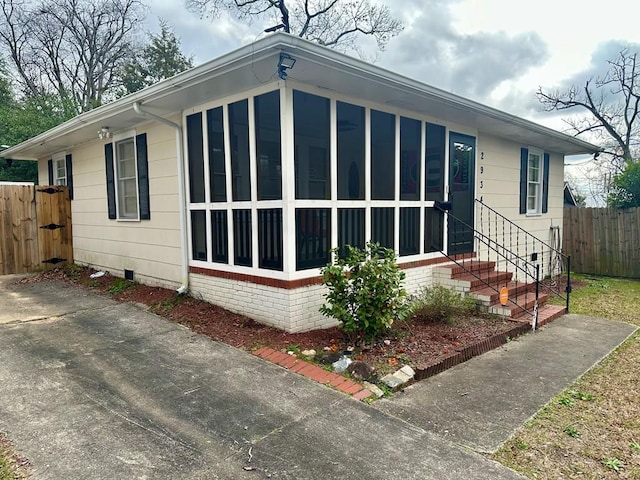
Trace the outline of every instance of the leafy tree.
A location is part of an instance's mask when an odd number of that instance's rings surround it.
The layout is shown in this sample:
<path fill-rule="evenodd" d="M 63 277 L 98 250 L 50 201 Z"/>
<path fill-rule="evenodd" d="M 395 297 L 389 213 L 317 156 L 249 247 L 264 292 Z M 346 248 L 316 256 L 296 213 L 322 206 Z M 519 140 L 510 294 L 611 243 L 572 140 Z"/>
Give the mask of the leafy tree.
<path fill-rule="evenodd" d="M 160 20 L 160 31 L 158 35 L 150 34 L 150 42 L 144 48 L 139 56 L 134 60 L 124 66 L 123 85 L 126 93 L 134 92 L 193 67 L 193 57 L 185 57 L 180 48 L 180 42 L 173 31 L 164 20 Z"/>
<path fill-rule="evenodd" d="M 20 89 L 28 98 L 39 98 L 54 94 L 59 98 L 67 116 L 90 110 L 114 96 L 114 89 L 121 84 L 119 76 L 136 45 L 136 33 L 144 17 L 144 7 L 140 0 L 4 0 L 0 9 L 0 44 L 7 53 L 11 70 L 18 81 Z"/>
<path fill-rule="evenodd" d="M 541 86 L 536 94 L 545 111 L 586 111 L 586 115 L 565 119 L 565 121 L 574 135 L 590 134 L 600 141 L 602 147 L 611 160 L 614 170 L 620 171 L 633 162 L 640 146 L 640 67 L 637 63 L 637 53 L 624 48 L 615 60 L 608 61 L 609 69 L 605 76 L 591 78 L 582 86 L 574 85 L 564 91 L 544 91 Z"/>
<path fill-rule="evenodd" d="M 188 9 L 201 15 L 215 18 L 223 11 L 228 11 L 240 18 L 250 22 L 267 17 L 275 21 L 275 25 L 264 31 L 270 32 L 280 30 L 324 45 L 344 50 L 356 49 L 356 39 L 358 35 L 372 36 L 376 41 L 378 46 L 382 51 L 390 39 L 402 31 L 404 25 L 398 20 L 393 18 L 387 6 L 374 4 L 369 0 L 346 1 L 342 0 L 185 0 Z"/>
<path fill-rule="evenodd" d="M 19 160 L 14 160 L 10 166 L 4 161 L 0 161 L 0 181 L 17 182 L 30 182 L 37 183 L 38 179 L 37 166 L 37 162 L 33 161 Z"/>
<path fill-rule="evenodd" d="M 12 146 L 39 134 L 65 121 L 68 117 L 59 99 L 52 95 L 45 95 L 38 98 L 27 98 L 20 100 L 16 98 L 10 83 L 5 76 L 0 76 L 0 145 Z M 0 181 L 24 181 L 37 182 L 37 162 L 29 161 L 14 160 L 10 166 L 2 159 L 0 165 Z M 6 147 L 0 147 L 0 159 L 2 156 L 1 150 Z"/>
<path fill-rule="evenodd" d="M 615 176 L 612 182 L 611 191 L 607 199 L 608 205 L 612 207 L 625 208 L 640 207 L 640 162 L 628 163 L 623 172 Z"/>

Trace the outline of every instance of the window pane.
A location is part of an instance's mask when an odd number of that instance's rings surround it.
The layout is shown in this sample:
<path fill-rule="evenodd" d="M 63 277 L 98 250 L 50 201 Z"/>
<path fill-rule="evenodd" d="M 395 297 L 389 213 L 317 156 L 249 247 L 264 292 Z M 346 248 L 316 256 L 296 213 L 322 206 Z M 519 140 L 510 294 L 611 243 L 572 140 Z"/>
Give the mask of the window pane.
<path fill-rule="evenodd" d="M 372 208 L 372 227 L 371 238 L 372 242 L 378 243 L 382 246 L 393 249 L 394 247 L 394 207 L 386 207 L 384 208 Z"/>
<path fill-rule="evenodd" d="M 135 162 L 135 145 L 133 137 L 116 143 L 115 151 L 116 155 L 117 197 L 119 218 L 137 218 L 138 212 L 137 184 Z"/>
<path fill-rule="evenodd" d="M 207 124 L 209 165 L 210 175 L 210 197 L 212 202 L 226 202 L 225 152 L 224 141 L 224 131 L 223 108 L 218 107 L 207 111 Z"/>
<path fill-rule="evenodd" d="M 66 185 L 66 163 L 65 159 L 56 160 L 56 177 L 55 181 L 56 185 Z"/>
<path fill-rule="evenodd" d="M 427 201 L 444 200 L 444 178 L 446 129 L 442 126 L 428 123 L 426 125 L 426 143 L 425 162 L 426 166 L 425 171 L 426 180 L 425 184 Z"/>
<path fill-rule="evenodd" d="M 258 200 L 276 200 L 282 198 L 281 166 L 280 105 L 280 91 L 275 91 L 255 97 L 254 101 L 255 111 L 256 133 L 257 177 Z"/>
<path fill-rule="evenodd" d="M 427 208 L 425 212 L 425 253 L 440 251 L 443 251 L 444 213 L 440 210 L 433 208 Z"/>
<path fill-rule="evenodd" d="M 125 217 L 129 217 L 133 218 L 137 217 L 137 197 L 125 197 L 123 205 L 121 205 Z"/>
<path fill-rule="evenodd" d="M 330 104 L 329 99 L 299 91 L 294 91 L 293 99 L 294 105 L 295 181 L 296 199 L 330 199 L 330 165 L 329 161 L 330 147 Z"/>
<path fill-rule="evenodd" d="M 330 259 L 330 239 L 331 209 L 296 209 L 296 269 L 301 270 L 322 267 L 329 263 Z"/>
<path fill-rule="evenodd" d="M 421 143 L 421 129 L 422 123 L 417 120 L 401 117 L 400 124 L 400 141 L 401 155 L 400 176 L 401 180 L 400 187 L 400 200 L 419 200 L 420 159 Z"/>
<path fill-rule="evenodd" d="M 212 242 L 212 261 L 219 263 L 228 263 L 228 237 L 227 214 L 227 210 L 213 210 L 211 214 Z"/>
<path fill-rule="evenodd" d="M 192 259 L 194 260 L 207 261 L 206 232 L 206 211 L 191 211 L 191 229 L 192 251 Z"/>
<path fill-rule="evenodd" d="M 373 110 L 371 112 L 371 176 L 372 200 L 393 200 L 395 192 L 395 116 L 391 114 Z"/>
<path fill-rule="evenodd" d="M 248 209 L 244 210 L 233 210 L 234 242 L 234 265 L 252 266 L 252 247 L 251 210 Z"/>
<path fill-rule="evenodd" d="M 282 209 L 266 209 L 264 210 L 258 210 L 259 248 L 259 267 L 264 269 L 283 270 L 283 237 L 282 214 Z"/>
<path fill-rule="evenodd" d="M 420 208 L 414 207 L 410 208 L 400 208 L 400 243 L 399 252 L 401 256 L 407 255 L 419 254 L 420 229 Z"/>
<path fill-rule="evenodd" d="M 187 141 L 189 173 L 190 199 L 191 203 L 201 203 L 205 201 L 204 163 L 203 140 L 202 113 L 198 113 L 187 116 Z"/>
<path fill-rule="evenodd" d="M 338 200 L 364 200 L 365 196 L 364 185 L 365 140 L 365 108 L 337 101 L 337 162 Z"/>
<path fill-rule="evenodd" d="M 251 201 L 250 168 L 249 143 L 248 108 L 248 100 L 243 100 L 229 105 L 229 130 L 231 150 L 232 184 L 232 197 L 234 201 Z"/>
<path fill-rule="evenodd" d="M 364 248 L 365 244 L 365 209 L 338 209 L 338 246 L 340 250 L 340 255 L 345 255 L 345 246 L 349 245 L 360 248 Z"/>

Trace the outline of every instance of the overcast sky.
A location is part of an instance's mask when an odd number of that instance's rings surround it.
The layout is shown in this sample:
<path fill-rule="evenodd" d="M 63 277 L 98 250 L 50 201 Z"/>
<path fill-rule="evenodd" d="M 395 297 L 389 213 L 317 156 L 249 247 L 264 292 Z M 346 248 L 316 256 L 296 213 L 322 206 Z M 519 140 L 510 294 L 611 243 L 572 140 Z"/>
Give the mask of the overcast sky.
<path fill-rule="evenodd" d="M 535 93 L 539 86 L 548 89 L 562 89 L 574 84 L 583 85 L 586 80 L 608 70 L 607 60 L 615 59 L 618 53 L 627 46 L 640 50 L 640 4 L 635 0 L 605 0 L 597 2 L 577 0 L 385 0 L 394 15 L 403 21 L 406 29 L 397 37 L 392 39 L 384 52 L 377 54 L 373 43 L 363 39 L 362 45 L 371 57 L 376 56 L 378 65 L 426 83 L 559 130 L 564 131 L 563 115 L 541 112 Z M 180 37 L 184 53 L 194 56 L 196 63 L 201 63 L 265 36 L 264 27 L 274 25 L 275 21 L 249 25 L 227 16 L 213 21 L 188 12 L 184 6 L 184 0 L 145 0 L 150 7 L 147 23 L 149 30 L 157 30 L 158 17 L 163 17 Z M 588 204 L 595 205 L 602 203 L 591 192 L 594 181 L 587 181 L 586 176 L 596 177 L 595 184 L 601 176 L 590 163 L 584 164 L 584 156 L 566 159 L 568 164 L 577 162 L 582 165 L 567 167 L 566 172 L 578 181 L 571 180 L 588 199 Z"/>
<path fill-rule="evenodd" d="M 591 76 L 606 69 L 606 59 L 613 59 L 624 45 L 640 44 L 639 5 L 636 0 L 610 0 L 586 4 L 584 0 L 538 0 L 534 2 L 515 0 L 387 0 L 393 14 L 404 22 L 405 30 L 390 42 L 386 50 L 378 55 L 377 64 L 432 85 L 558 129 L 563 128 L 560 119 L 541 112 L 534 94 L 538 86 L 555 88 L 583 82 Z M 247 25 L 231 18 L 223 17 L 213 21 L 188 12 L 184 6 L 184 0 L 147 0 L 150 10 L 147 20 L 149 30 L 157 30 L 158 17 L 164 18 L 181 39 L 183 51 L 194 56 L 196 63 L 202 63 L 264 36 L 262 24 Z"/>

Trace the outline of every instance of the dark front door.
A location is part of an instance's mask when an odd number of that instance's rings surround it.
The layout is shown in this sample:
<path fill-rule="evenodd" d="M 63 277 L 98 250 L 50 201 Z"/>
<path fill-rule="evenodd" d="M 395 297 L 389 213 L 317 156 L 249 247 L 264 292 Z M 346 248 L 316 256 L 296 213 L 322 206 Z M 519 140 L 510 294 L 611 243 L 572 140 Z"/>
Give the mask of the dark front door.
<path fill-rule="evenodd" d="M 473 251 L 474 201 L 475 161 L 475 138 L 467 135 L 451 132 L 449 144 L 449 199 L 451 207 L 448 223 L 448 254 L 454 254 L 469 253 Z"/>

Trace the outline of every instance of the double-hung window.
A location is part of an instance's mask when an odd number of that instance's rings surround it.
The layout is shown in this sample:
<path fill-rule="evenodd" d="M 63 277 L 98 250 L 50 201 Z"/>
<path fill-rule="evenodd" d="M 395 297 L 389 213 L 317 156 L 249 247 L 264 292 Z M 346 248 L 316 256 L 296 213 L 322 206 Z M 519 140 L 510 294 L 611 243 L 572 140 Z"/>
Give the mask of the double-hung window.
<path fill-rule="evenodd" d="M 109 219 L 130 220 L 150 220 L 149 186 L 147 149 L 147 138 L 145 134 L 136 135 L 132 132 L 117 136 L 112 143 L 105 144 L 105 161 L 108 213 Z"/>
<path fill-rule="evenodd" d="M 119 141 L 115 143 L 116 190 L 117 194 L 118 212 L 119 219 L 138 219 L 138 200 L 137 177 L 135 155 L 135 142 L 133 136 Z"/>
<path fill-rule="evenodd" d="M 536 148 L 528 147 L 522 147 L 521 152 L 520 183 L 520 203 L 519 210 L 521 214 L 534 215 L 543 214 L 548 212 L 549 202 L 549 183 L 550 161 L 550 154 Z"/>
<path fill-rule="evenodd" d="M 52 156 L 54 157 L 47 162 L 48 178 L 48 185 L 58 185 L 67 187 L 70 199 L 73 199 L 73 184 L 72 161 L 72 155 L 64 152 L 60 152 Z"/>
<path fill-rule="evenodd" d="M 54 156 L 53 161 L 53 184 L 58 185 L 67 186 L 67 174 L 65 154 L 63 153 Z"/>
<path fill-rule="evenodd" d="M 535 150 L 529 149 L 527 167 L 527 214 L 536 214 L 541 213 L 542 187 L 542 173 L 543 168 L 542 153 Z"/>

